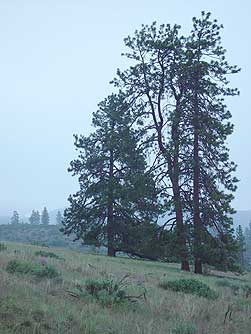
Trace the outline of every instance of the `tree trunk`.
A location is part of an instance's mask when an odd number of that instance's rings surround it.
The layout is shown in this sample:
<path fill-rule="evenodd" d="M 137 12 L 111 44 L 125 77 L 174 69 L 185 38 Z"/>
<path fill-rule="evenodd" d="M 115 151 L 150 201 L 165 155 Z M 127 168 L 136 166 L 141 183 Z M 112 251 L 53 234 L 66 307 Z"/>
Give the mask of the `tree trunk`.
<path fill-rule="evenodd" d="M 147 95 L 149 100 L 152 113 L 152 115 L 156 131 L 157 131 L 157 139 L 159 148 L 164 158 L 166 159 L 168 167 L 168 172 L 171 180 L 173 191 L 175 212 L 176 216 L 176 221 L 178 233 L 180 249 L 181 270 L 190 271 L 188 259 L 188 255 L 186 243 L 186 233 L 183 222 L 183 216 L 179 182 L 180 173 L 178 161 L 179 161 L 180 140 L 179 136 L 180 126 L 180 98 L 176 95 L 176 114 L 175 119 L 172 126 L 172 138 L 174 142 L 175 150 L 173 162 L 172 159 L 163 142 L 163 132 L 164 120 L 161 108 L 161 97 L 164 90 L 164 80 L 163 82 L 162 89 L 160 89 L 158 101 L 158 108 L 159 122 L 157 121 L 155 109 L 152 99 L 148 91 Z M 164 79 L 164 73 L 163 75 L 163 81 Z"/>
<path fill-rule="evenodd" d="M 174 146 L 173 166 L 172 170 L 172 174 L 171 180 L 173 189 L 174 203 L 176 218 L 177 229 L 179 249 L 179 254 L 181 262 L 181 270 L 186 271 L 190 271 L 189 263 L 188 258 L 188 253 L 186 241 L 187 239 L 186 233 L 186 229 L 184 225 L 183 213 L 179 182 L 180 178 L 179 153 L 180 153 L 180 116 L 181 118 L 180 109 L 180 98 L 176 97 L 176 108 L 175 115 L 172 127 L 172 138 Z"/>
<path fill-rule="evenodd" d="M 181 262 L 181 270 L 186 271 L 190 271 L 189 263 L 188 258 L 188 254 L 186 242 L 186 232 L 183 220 L 183 215 L 180 196 L 180 193 L 177 181 L 175 176 L 173 181 L 174 201 L 175 210 L 176 218 L 177 229 L 179 248 L 180 251 L 179 254 Z"/>
<path fill-rule="evenodd" d="M 108 243 L 108 247 L 107 254 L 108 256 L 115 257 L 116 255 L 116 251 L 113 246 L 114 245 L 109 244 L 109 241 Z"/>
<path fill-rule="evenodd" d="M 201 251 L 200 247 L 201 245 L 201 226 L 200 217 L 199 194 L 199 186 L 200 174 L 199 151 L 199 132 L 198 109 L 198 101 L 197 92 L 195 93 L 194 116 L 194 135 L 193 150 L 194 148 L 193 157 L 194 168 L 193 175 L 193 214 L 194 236 L 194 262 L 195 266 L 194 271 L 197 274 L 202 274 L 202 270 Z"/>
<path fill-rule="evenodd" d="M 114 157 L 113 152 L 114 151 L 110 150 L 109 169 L 109 193 L 108 204 L 107 225 L 107 232 L 108 246 L 107 255 L 109 256 L 113 256 L 113 258 L 116 254 L 116 252 L 114 246 L 114 224 L 113 195 L 113 186 L 112 181 L 113 183 L 114 163 Z"/>

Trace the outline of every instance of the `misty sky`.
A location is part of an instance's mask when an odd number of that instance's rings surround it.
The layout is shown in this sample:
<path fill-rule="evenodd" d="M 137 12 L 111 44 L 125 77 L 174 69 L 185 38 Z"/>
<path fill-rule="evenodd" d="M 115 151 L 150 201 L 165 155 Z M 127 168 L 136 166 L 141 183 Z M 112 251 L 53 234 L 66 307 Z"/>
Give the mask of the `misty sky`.
<path fill-rule="evenodd" d="M 238 165 L 237 177 L 241 179 L 234 203 L 236 209 L 251 209 L 251 101 L 250 97 L 251 55 L 250 1 L 181 0 L 177 1 L 161 0 L 92 1 L 84 0 L 0 0 L 0 150 L 1 154 L 0 175 L 0 216 L 9 214 L 16 209 L 22 214 L 27 214 L 33 209 L 41 209 L 45 204 L 49 210 L 65 207 L 68 195 L 76 190 L 77 183 L 67 172 L 68 163 L 75 155 L 72 133 L 89 134 L 91 127 L 91 113 L 97 109 L 96 104 L 108 95 L 114 89 L 108 82 L 113 78 L 118 67 L 123 68 L 128 65 L 128 61 L 119 55 L 125 50 L 122 39 L 132 33 L 143 23 L 150 24 L 154 21 L 161 23 L 181 24 L 185 33 L 190 31 L 192 17 L 200 15 L 201 10 L 211 11 L 214 17 L 224 24 L 223 45 L 228 51 L 227 58 L 233 64 L 238 64 L 243 71 L 232 79 L 232 83 L 240 89 L 241 95 L 226 102 L 232 113 L 236 131 L 229 140 L 232 158 Z"/>

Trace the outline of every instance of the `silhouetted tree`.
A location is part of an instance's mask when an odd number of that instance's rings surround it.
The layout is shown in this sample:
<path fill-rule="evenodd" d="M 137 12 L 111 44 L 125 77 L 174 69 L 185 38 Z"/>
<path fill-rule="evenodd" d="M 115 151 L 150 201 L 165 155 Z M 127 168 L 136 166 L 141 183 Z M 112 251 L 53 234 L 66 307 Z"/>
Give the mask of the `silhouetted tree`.
<path fill-rule="evenodd" d="M 245 265 L 244 255 L 246 248 L 245 241 L 245 237 L 241 225 L 239 225 L 236 230 L 236 237 L 238 248 L 238 261 L 242 269 L 244 269 Z"/>
<path fill-rule="evenodd" d="M 56 217 L 56 223 L 57 225 L 61 225 L 62 223 L 63 218 L 61 213 L 62 212 L 58 211 Z"/>
<path fill-rule="evenodd" d="M 46 207 L 45 206 L 42 212 L 41 219 L 41 223 L 45 225 L 49 225 L 50 220 L 48 212 Z"/>
<path fill-rule="evenodd" d="M 11 218 L 11 224 L 18 224 L 20 222 L 19 219 L 19 215 L 17 211 L 13 211 L 13 214 Z"/>
<path fill-rule="evenodd" d="M 36 224 L 36 225 L 40 224 L 40 216 L 39 211 L 33 210 L 32 211 L 31 216 L 29 218 L 30 224 Z"/>

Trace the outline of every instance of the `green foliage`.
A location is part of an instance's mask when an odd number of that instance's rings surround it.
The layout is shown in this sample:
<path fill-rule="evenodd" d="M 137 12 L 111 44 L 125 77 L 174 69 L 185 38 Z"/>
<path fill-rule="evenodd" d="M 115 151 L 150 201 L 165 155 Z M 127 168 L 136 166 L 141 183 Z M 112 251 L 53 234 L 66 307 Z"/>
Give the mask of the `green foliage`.
<path fill-rule="evenodd" d="M 155 22 L 151 25 L 144 25 L 131 36 L 124 39 L 128 51 L 124 54 L 132 63 L 123 71 L 117 70 L 117 76 L 113 81 L 116 87 L 123 89 L 138 108 L 134 109 L 135 118 L 140 119 L 140 127 L 144 129 L 145 138 L 151 141 L 150 147 L 152 154 L 158 162 L 156 168 L 160 180 L 165 180 L 171 190 L 162 193 L 170 208 L 170 212 L 175 215 L 180 250 L 178 255 L 185 262 L 189 256 L 186 244 L 190 244 L 189 252 L 195 257 L 195 272 L 202 272 L 202 263 L 211 263 L 219 259 L 225 262 L 224 266 L 232 265 L 233 248 L 228 246 L 232 244 L 233 235 L 231 215 L 234 211 L 231 205 L 237 180 L 233 175 L 237 166 L 230 159 L 226 139 L 233 131 L 233 125 L 230 121 L 231 115 L 224 102 L 224 97 L 238 95 L 238 90 L 229 87 L 228 75 L 238 73 L 240 68 L 228 64 L 226 57 L 226 51 L 221 44 L 220 34 L 222 26 L 212 19 L 210 13 L 202 12 L 199 18 L 192 18 L 192 29 L 188 34 L 181 36 L 179 25 L 164 24 L 159 26 Z M 217 249 L 221 256 L 215 256 L 207 250 Z"/>
<path fill-rule="evenodd" d="M 38 278 L 54 278 L 59 276 L 60 274 L 59 273 L 53 266 L 49 265 L 44 265 L 30 262 L 26 261 L 16 260 L 12 260 L 8 262 L 6 269 L 7 272 L 13 274 L 26 274 L 34 276 Z"/>
<path fill-rule="evenodd" d="M 0 242 L 0 251 L 2 251 L 7 250 L 7 246 L 3 243 Z"/>
<path fill-rule="evenodd" d="M 58 260 L 62 259 L 61 257 L 56 254 L 52 252 L 49 252 L 41 250 L 40 251 L 36 251 L 35 254 L 36 256 L 47 257 L 51 258 L 60 259 Z"/>
<path fill-rule="evenodd" d="M 100 103 L 98 111 L 93 114 L 93 124 L 96 129 L 89 137 L 75 135 L 75 146 L 79 153 L 78 157 L 70 163 L 69 172 L 78 177 L 80 189 L 77 193 L 69 197 L 70 207 L 65 210 L 62 231 L 67 235 L 75 233 L 78 239 L 82 240 L 85 244 L 108 247 L 108 253 L 113 256 L 118 251 L 130 253 L 139 253 L 136 245 L 139 239 L 134 237 L 135 229 L 147 226 L 157 219 L 157 215 L 161 210 L 161 204 L 158 205 L 159 193 L 154 180 L 152 172 L 146 169 L 146 155 L 140 144 L 141 132 L 133 127 L 134 118 L 125 94 L 121 93 L 110 95 Z M 141 239 L 146 235 L 142 234 Z"/>
<path fill-rule="evenodd" d="M 95 280 L 91 279 L 86 281 L 85 286 L 86 291 L 91 295 L 97 299 L 102 305 L 108 305 L 121 303 L 126 301 L 127 300 L 125 291 L 121 285 L 121 284 L 110 279 L 102 280 Z"/>
<path fill-rule="evenodd" d="M 167 290 L 172 290 L 177 292 L 181 292 L 189 294 L 192 294 L 201 297 L 214 300 L 214 299 L 218 298 L 218 294 L 214 291 L 207 285 L 204 283 L 194 279 L 181 279 L 177 280 L 169 281 L 164 281 L 160 283 L 160 287 Z"/>

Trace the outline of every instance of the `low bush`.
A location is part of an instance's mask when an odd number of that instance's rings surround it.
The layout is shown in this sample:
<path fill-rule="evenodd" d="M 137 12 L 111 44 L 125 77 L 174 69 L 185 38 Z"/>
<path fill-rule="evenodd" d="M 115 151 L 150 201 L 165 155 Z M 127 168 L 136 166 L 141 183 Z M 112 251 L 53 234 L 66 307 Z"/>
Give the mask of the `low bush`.
<path fill-rule="evenodd" d="M 180 280 L 168 281 L 164 281 L 160 283 L 160 287 L 164 289 L 172 290 L 177 292 L 181 292 L 189 294 L 198 295 L 196 296 L 203 297 L 209 299 L 216 299 L 219 295 L 206 284 L 202 282 L 195 279 L 178 279 Z"/>
<path fill-rule="evenodd" d="M 127 300 L 125 290 L 121 287 L 119 283 L 112 280 L 107 279 L 105 280 L 95 280 L 91 279 L 86 281 L 85 286 L 86 291 L 91 295 L 97 299 L 101 304 L 105 305 L 119 303 L 123 302 Z"/>
<path fill-rule="evenodd" d="M 13 274 L 17 273 L 18 274 L 29 274 L 38 278 L 52 278 L 57 277 L 60 275 L 56 269 L 53 266 L 47 265 L 38 264 L 25 261 L 16 260 L 12 260 L 8 262 L 6 269 L 7 272 Z"/>
<path fill-rule="evenodd" d="M 62 259 L 61 257 L 56 254 L 52 252 L 48 252 L 41 250 L 40 251 L 36 251 L 35 254 L 37 256 L 45 257 L 54 258 L 59 260 Z"/>

